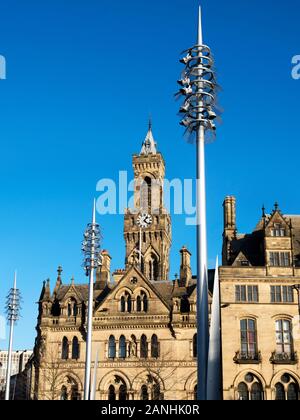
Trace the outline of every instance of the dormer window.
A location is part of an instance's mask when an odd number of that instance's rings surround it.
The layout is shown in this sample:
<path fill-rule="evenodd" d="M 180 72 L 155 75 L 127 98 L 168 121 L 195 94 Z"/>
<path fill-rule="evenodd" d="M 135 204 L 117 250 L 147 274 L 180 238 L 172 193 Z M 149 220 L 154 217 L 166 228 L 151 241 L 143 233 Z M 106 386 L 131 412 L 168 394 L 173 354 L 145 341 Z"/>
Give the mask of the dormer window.
<path fill-rule="evenodd" d="M 271 229 L 271 236 L 274 237 L 285 237 L 286 235 L 286 231 L 281 224 L 275 223 L 274 226 L 275 227 Z"/>

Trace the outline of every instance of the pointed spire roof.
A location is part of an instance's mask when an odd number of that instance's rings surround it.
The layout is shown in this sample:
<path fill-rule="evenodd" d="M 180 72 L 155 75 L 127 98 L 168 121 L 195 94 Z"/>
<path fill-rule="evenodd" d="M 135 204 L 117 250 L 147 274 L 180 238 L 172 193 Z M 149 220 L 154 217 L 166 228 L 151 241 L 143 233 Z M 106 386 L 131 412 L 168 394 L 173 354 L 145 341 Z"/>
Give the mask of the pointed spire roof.
<path fill-rule="evenodd" d="M 140 155 L 144 155 L 147 156 L 152 154 L 153 155 L 157 154 L 157 146 L 153 136 L 152 127 L 152 121 L 150 117 L 149 121 L 149 125 L 147 134 L 142 146 L 142 149 Z"/>

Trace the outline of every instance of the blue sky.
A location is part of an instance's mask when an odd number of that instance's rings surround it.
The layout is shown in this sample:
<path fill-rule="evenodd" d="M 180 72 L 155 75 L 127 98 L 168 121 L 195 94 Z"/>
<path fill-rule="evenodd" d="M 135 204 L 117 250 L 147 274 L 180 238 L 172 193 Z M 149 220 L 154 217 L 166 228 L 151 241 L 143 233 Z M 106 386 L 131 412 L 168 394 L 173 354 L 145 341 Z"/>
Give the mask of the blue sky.
<path fill-rule="evenodd" d="M 34 341 L 38 299 L 43 280 L 50 278 L 53 285 L 59 263 L 64 267 L 63 280 L 68 283 L 73 274 L 77 282 L 86 282 L 81 266 L 81 243 L 83 230 L 90 219 L 92 200 L 96 193 L 96 182 L 102 178 L 117 179 L 119 170 L 131 170 L 131 155 L 139 151 L 146 133 L 148 114 L 152 113 L 155 137 L 166 161 L 168 178 L 194 178 L 195 148 L 184 142 L 176 114 L 178 106 L 173 97 L 177 89 L 176 81 L 182 68 L 178 61 L 179 53 L 195 41 L 198 2 L 194 0 L 151 1 L 53 0 L 2 0 L 0 8 L 0 53 L 7 59 L 7 80 L 0 80 L 0 136 L 1 154 L 0 177 L 0 314 L 4 306 L 5 296 L 12 283 L 14 268 L 19 270 L 19 283 L 23 296 L 23 316 L 16 329 L 15 348 L 32 348 Z M 213 49 L 221 87 L 220 102 L 225 111 L 216 143 L 207 146 L 207 189 L 210 263 L 221 250 L 222 224 L 222 201 L 227 194 L 237 195 L 239 231 L 251 231 L 260 217 L 263 203 L 269 211 L 277 199 L 286 214 L 300 213 L 298 189 L 300 124 L 300 81 L 291 79 L 292 57 L 300 53 L 299 36 L 300 3 L 296 0 L 282 2 L 250 0 L 203 0 L 204 39 Z M 113 269 L 124 267 L 123 216 L 107 216 L 99 219 L 104 233 L 104 246 L 113 255 Z M 184 243 L 195 254 L 195 228 L 185 227 L 185 216 L 173 216 L 172 275 L 179 271 L 179 250 Z M 0 341 L 0 349 L 8 344 Z"/>

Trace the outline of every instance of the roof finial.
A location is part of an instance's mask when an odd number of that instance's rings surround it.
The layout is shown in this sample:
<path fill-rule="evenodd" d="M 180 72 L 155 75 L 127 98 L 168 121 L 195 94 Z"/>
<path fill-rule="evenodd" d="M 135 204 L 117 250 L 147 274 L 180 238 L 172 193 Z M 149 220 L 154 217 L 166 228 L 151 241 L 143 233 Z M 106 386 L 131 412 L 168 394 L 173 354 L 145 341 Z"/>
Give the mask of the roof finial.
<path fill-rule="evenodd" d="M 274 207 L 276 212 L 277 210 L 278 212 L 279 206 L 279 205 L 277 201 L 276 200 Z"/>
<path fill-rule="evenodd" d="M 61 277 L 61 275 L 63 271 L 62 267 L 60 264 L 57 270 L 58 276 L 59 277 Z"/>
<path fill-rule="evenodd" d="M 152 131 L 153 121 L 152 120 L 152 116 L 150 112 L 149 117 L 149 123 L 148 127 L 149 131 Z"/>
<path fill-rule="evenodd" d="M 262 210 L 262 217 L 265 218 L 266 216 L 266 210 L 265 205 L 263 205 Z"/>

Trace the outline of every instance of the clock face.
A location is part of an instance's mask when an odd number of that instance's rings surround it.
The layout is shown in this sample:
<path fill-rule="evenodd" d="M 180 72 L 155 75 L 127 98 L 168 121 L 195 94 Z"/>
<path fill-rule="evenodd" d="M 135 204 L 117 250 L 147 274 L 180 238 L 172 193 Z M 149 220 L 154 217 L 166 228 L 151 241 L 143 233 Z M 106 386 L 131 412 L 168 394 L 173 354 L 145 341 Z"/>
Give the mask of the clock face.
<path fill-rule="evenodd" d="M 144 214 L 139 215 L 137 219 L 137 225 L 141 228 L 147 228 L 151 226 L 153 222 L 152 216 L 146 213 L 142 213 Z"/>

